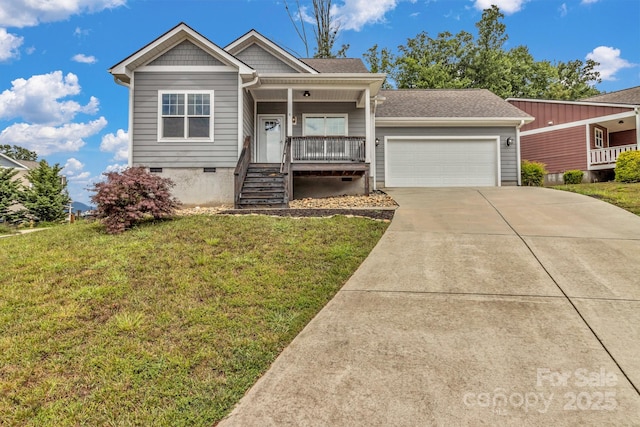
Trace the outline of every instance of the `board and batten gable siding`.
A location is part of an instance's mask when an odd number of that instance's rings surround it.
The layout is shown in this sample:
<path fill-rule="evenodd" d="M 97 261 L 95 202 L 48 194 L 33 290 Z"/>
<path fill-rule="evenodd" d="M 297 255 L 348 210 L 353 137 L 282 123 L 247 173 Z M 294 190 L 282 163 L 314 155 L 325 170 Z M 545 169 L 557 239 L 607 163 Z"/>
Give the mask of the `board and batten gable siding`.
<path fill-rule="evenodd" d="M 376 127 L 375 132 L 375 138 L 379 139 L 380 143 L 375 150 L 375 158 L 376 180 L 384 183 L 385 179 L 384 137 L 388 136 L 395 137 L 415 136 L 444 137 L 462 137 L 469 136 L 470 138 L 478 136 L 500 136 L 501 181 L 503 184 L 510 183 L 516 183 L 518 178 L 517 165 L 517 151 L 516 146 L 506 147 L 506 140 L 509 136 L 515 139 L 516 135 L 515 127 L 436 127 L 432 128 L 428 127 Z"/>
<path fill-rule="evenodd" d="M 592 118 L 628 112 L 634 110 L 623 107 L 573 104 L 557 102 L 536 102 L 524 100 L 508 100 L 511 104 L 536 118 L 533 122 L 524 125 L 521 129 L 522 132 L 546 127 L 550 125 L 559 125 Z"/>
<path fill-rule="evenodd" d="M 361 109 L 357 108 L 355 103 L 345 102 L 335 103 L 302 102 L 293 104 L 293 115 L 297 117 L 297 124 L 293 126 L 293 136 L 303 136 L 303 114 L 348 114 L 348 136 L 365 136 L 365 109 Z M 276 103 L 262 103 L 258 104 L 258 114 L 286 114 L 287 110 L 287 104 L 278 102 Z"/>
<path fill-rule="evenodd" d="M 238 74 L 234 72 L 207 73 L 203 72 L 182 73 L 176 72 L 136 72 L 134 76 L 133 125 L 133 141 L 132 160 L 133 164 L 154 167 L 235 167 L 238 157 Z M 177 90 L 214 90 L 214 141 L 187 141 L 169 142 L 159 141 L 158 128 L 158 94 L 161 90 L 166 91 Z"/>
<path fill-rule="evenodd" d="M 576 169 L 587 170 L 586 127 L 583 125 L 573 127 L 523 136 L 521 136 L 521 156 L 522 160 L 536 161 L 544 163 L 548 172 L 552 174 L 557 173 L 563 173 L 568 170 Z"/>
<path fill-rule="evenodd" d="M 224 64 L 201 49 L 189 41 L 185 40 L 170 50 L 154 60 L 148 65 L 155 66 L 222 66 Z"/>
<path fill-rule="evenodd" d="M 260 73 L 297 73 L 297 71 L 259 46 L 255 44 L 250 46 L 235 56 L 246 64 Z"/>

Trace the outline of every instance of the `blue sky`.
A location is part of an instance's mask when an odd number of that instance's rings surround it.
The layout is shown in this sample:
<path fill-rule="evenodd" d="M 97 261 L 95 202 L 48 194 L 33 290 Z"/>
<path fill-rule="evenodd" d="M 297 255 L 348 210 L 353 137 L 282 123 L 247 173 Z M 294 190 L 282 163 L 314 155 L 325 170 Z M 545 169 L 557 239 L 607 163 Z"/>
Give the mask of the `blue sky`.
<path fill-rule="evenodd" d="M 128 118 L 128 90 L 114 83 L 107 69 L 183 21 L 215 43 L 223 47 L 252 28 L 301 56 L 306 56 L 304 46 L 296 34 L 286 12 L 283 0 L 52 0 L 36 2 L 29 0 L 0 0 L 0 144 L 16 144 L 37 151 L 42 159 L 65 166 L 71 196 L 75 201 L 88 202 L 90 194 L 85 190 L 106 171 L 120 168 L 127 164 Z M 336 15 L 343 30 L 336 44 L 350 43 L 349 56 L 358 57 L 374 44 L 393 49 L 423 30 L 434 36 L 443 31 L 454 33 L 464 30 L 476 35 L 474 24 L 481 18 L 482 9 L 496 3 L 504 13 L 509 38 L 507 48 L 526 44 L 536 60 L 563 61 L 592 58 L 601 63 L 602 82 L 597 89 L 609 92 L 640 85 L 640 0 L 333 0 Z M 299 0 L 303 7 L 310 5 L 311 0 Z M 295 9 L 296 0 L 288 0 L 289 5 Z"/>

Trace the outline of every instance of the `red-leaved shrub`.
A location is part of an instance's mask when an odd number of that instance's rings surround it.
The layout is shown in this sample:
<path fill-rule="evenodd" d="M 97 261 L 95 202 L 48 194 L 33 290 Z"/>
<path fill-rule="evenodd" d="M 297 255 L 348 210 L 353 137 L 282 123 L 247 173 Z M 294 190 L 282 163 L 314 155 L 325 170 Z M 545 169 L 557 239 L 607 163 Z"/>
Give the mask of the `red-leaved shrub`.
<path fill-rule="evenodd" d="M 113 172 L 105 173 L 106 181 L 95 184 L 91 190 L 96 193 L 90 199 L 97 207 L 97 216 L 105 226 L 107 231 L 112 234 L 120 233 L 129 228 L 137 222 L 148 216 L 158 219 L 172 215 L 175 209 L 180 205 L 179 201 L 171 196 L 170 189 L 175 185 L 170 179 L 151 174 L 142 167 L 133 167 L 120 172 Z"/>

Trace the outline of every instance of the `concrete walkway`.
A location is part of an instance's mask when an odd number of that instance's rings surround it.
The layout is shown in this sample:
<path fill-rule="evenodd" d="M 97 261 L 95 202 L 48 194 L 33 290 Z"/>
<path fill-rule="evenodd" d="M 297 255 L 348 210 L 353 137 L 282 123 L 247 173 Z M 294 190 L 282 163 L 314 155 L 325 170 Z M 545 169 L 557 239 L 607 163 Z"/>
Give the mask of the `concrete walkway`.
<path fill-rule="evenodd" d="M 507 187 L 482 189 L 402 189 L 388 190 L 400 206 L 386 234 L 346 285 L 286 349 L 220 426 L 423 426 L 493 425 L 535 426 L 640 425 L 640 218 L 603 202 L 583 196 L 548 189 Z"/>

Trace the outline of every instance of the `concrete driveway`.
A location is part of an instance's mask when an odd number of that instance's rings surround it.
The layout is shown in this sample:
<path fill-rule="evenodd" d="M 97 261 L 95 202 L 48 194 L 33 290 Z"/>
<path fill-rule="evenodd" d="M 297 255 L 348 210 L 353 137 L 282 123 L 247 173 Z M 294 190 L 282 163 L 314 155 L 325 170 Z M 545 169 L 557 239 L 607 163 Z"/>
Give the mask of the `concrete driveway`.
<path fill-rule="evenodd" d="M 277 359 L 270 369 L 245 396 L 222 426 L 301 426 L 534 425 L 640 425 L 640 218 L 603 202 L 583 196 L 548 189 L 507 187 L 482 189 L 393 189 L 388 191 L 401 206 L 386 234 L 346 285 Z"/>

